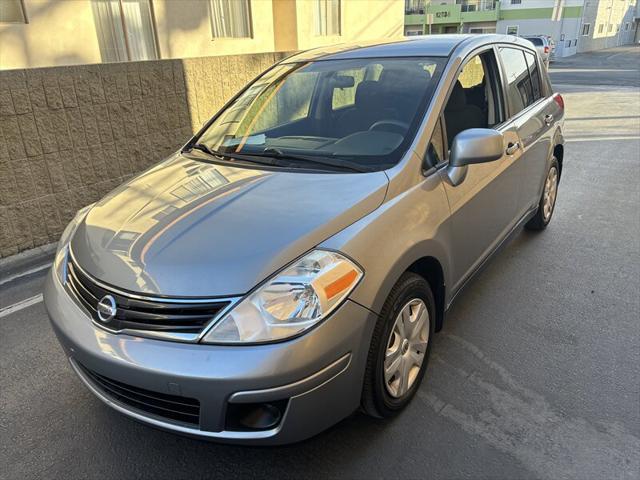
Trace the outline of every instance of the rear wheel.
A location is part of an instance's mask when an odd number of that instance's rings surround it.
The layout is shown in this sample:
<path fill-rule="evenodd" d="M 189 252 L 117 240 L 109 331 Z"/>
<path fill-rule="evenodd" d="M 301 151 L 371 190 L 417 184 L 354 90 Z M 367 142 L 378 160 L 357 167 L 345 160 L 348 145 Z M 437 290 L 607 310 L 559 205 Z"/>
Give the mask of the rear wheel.
<path fill-rule="evenodd" d="M 551 220 L 555 207 L 557 196 L 559 177 L 559 163 L 554 155 L 546 177 L 542 195 L 535 215 L 526 225 L 526 229 L 537 231 L 545 229 Z"/>
<path fill-rule="evenodd" d="M 362 407 L 365 412 L 376 417 L 389 417 L 403 409 L 409 402 L 419 387 L 426 369 L 434 329 L 435 313 L 433 296 L 428 283 L 421 276 L 407 272 L 400 279 L 393 288 L 384 306 L 375 328 L 368 357 L 362 399 Z"/>

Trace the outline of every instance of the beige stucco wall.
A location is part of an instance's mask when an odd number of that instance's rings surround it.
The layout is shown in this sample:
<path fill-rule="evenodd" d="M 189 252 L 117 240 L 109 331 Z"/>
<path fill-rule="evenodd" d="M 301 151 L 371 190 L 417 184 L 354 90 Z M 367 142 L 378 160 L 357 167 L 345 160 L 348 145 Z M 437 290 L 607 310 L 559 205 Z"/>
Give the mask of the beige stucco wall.
<path fill-rule="evenodd" d="M 296 4 L 297 10 L 297 34 L 298 42 L 297 49 L 301 50 L 350 41 L 402 37 L 404 28 L 404 0 L 341 0 L 341 36 L 316 36 L 314 25 L 314 11 L 315 2 L 311 0 L 298 0 Z"/>
<path fill-rule="evenodd" d="M 273 16 L 276 20 L 274 23 L 274 45 L 276 51 L 292 51 L 297 50 L 297 19 L 296 0 L 277 0 L 272 2 Z"/>
<path fill-rule="evenodd" d="M 315 0 L 251 0 L 253 38 L 239 39 L 229 38 L 213 39 L 207 0 L 152 0 L 157 38 L 161 59 L 169 59 L 299 50 L 358 40 L 399 37 L 403 36 L 404 0 L 341 0 L 341 36 L 315 36 L 314 15 Z M 6 69 L 100 63 L 102 59 L 90 0 L 24 0 L 29 24 L 0 24 L 0 69 Z"/>
<path fill-rule="evenodd" d="M 314 29 L 314 12 L 315 0 L 251 0 L 253 39 L 212 39 L 209 14 L 206 2 L 202 0 L 153 0 L 157 33 L 162 58 L 185 58 L 197 56 L 242 54 L 306 49 L 356 40 L 402 37 L 404 25 L 404 0 L 341 0 L 341 36 L 316 36 Z"/>
<path fill-rule="evenodd" d="M 29 24 L 0 24 L 0 69 L 96 63 L 101 61 L 100 53 L 90 1 L 85 0 L 24 0 Z"/>
<path fill-rule="evenodd" d="M 251 0 L 253 38 L 213 38 L 207 2 L 202 0 L 154 0 L 153 4 L 156 22 L 156 30 L 162 58 L 185 58 L 216 55 L 230 55 L 250 53 L 274 52 L 273 14 L 271 0 Z"/>

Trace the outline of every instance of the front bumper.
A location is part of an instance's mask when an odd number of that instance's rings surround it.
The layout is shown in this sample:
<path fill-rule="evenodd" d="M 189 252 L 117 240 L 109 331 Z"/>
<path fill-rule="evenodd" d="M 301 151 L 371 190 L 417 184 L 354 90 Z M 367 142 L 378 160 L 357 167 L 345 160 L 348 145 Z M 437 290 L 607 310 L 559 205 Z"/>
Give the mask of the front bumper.
<path fill-rule="evenodd" d="M 320 325 L 303 336 L 281 343 L 251 346 L 222 346 L 173 342 L 109 333 L 94 325 L 86 312 L 71 299 L 52 271 L 47 278 L 44 291 L 45 305 L 54 330 L 68 357 L 74 370 L 89 389 L 103 401 L 120 412 L 145 423 L 181 434 L 236 443 L 259 444 L 281 444 L 299 441 L 320 432 L 352 413 L 359 405 L 365 366 L 371 336 L 376 320 L 375 314 L 353 302 L 347 301 Z M 198 425 L 189 426 L 140 410 L 120 401 L 94 381 L 87 371 L 138 388 L 161 394 L 197 399 L 200 405 Z M 234 430 L 228 428 L 227 410 L 231 404 L 269 402 L 287 402 L 278 426 L 264 430 Z"/>

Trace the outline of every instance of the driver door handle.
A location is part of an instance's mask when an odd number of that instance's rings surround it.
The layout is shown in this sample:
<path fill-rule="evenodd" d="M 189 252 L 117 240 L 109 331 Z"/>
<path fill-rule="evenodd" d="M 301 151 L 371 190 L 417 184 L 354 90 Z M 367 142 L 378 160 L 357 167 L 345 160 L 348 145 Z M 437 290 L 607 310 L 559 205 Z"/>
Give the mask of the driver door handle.
<path fill-rule="evenodd" d="M 506 154 L 508 155 L 512 155 L 520 148 L 520 144 L 517 142 L 515 143 L 509 143 L 506 150 Z"/>

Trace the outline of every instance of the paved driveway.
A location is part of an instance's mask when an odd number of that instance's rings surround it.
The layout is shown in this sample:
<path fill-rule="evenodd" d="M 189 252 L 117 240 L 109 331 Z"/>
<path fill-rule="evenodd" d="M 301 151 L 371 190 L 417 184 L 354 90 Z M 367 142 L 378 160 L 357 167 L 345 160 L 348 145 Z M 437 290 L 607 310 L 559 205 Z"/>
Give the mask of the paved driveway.
<path fill-rule="evenodd" d="M 458 299 L 434 345 L 431 366 L 414 403 L 394 421 L 376 421 L 356 414 L 308 442 L 281 448 L 245 448 L 212 444 L 174 436 L 136 423 L 104 407 L 73 376 L 47 322 L 42 304 L 36 296 L 33 305 L 0 317 L 0 478 L 128 478 L 335 477 L 358 478 L 638 478 L 640 443 L 639 395 L 640 377 L 640 189 L 640 50 L 627 48 L 576 57 L 567 63 L 552 65 L 552 78 L 565 96 L 568 114 L 565 166 L 554 223 L 541 235 L 522 233 L 499 254 Z M 37 273 L 0 286 L 0 309 L 39 294 L 43 277 Z"/>

